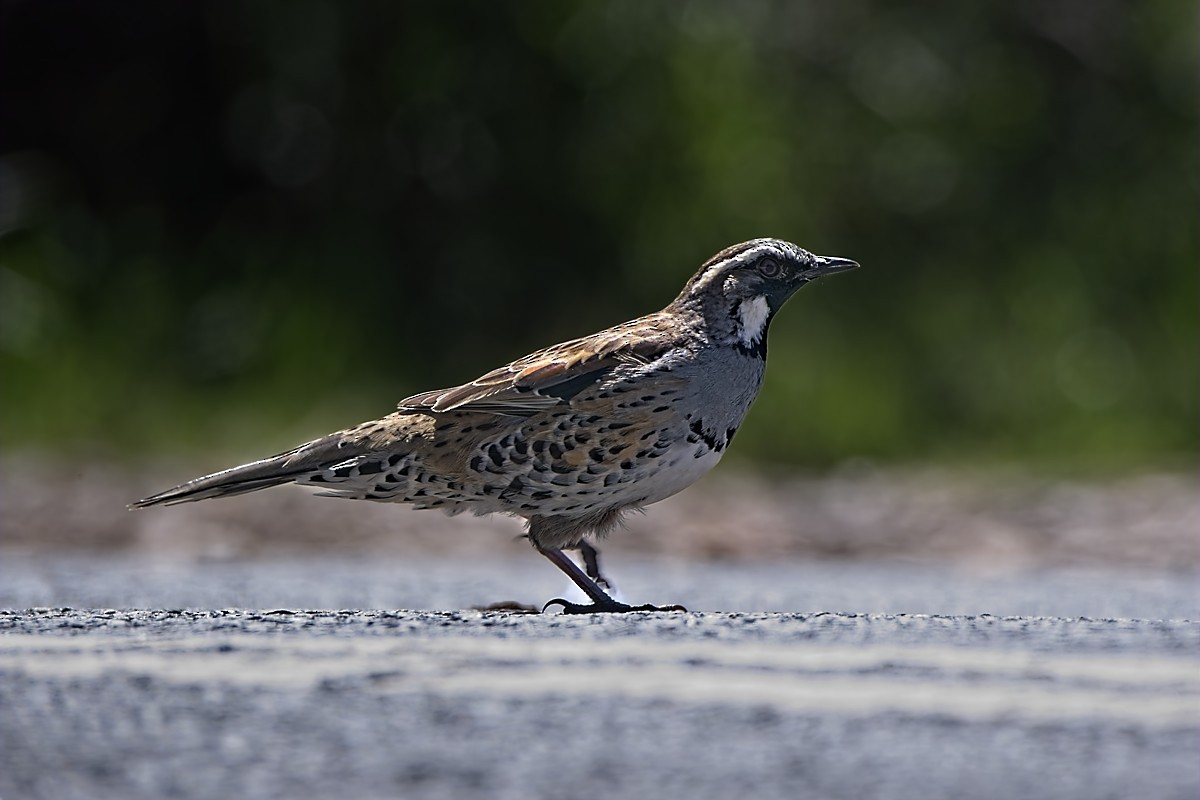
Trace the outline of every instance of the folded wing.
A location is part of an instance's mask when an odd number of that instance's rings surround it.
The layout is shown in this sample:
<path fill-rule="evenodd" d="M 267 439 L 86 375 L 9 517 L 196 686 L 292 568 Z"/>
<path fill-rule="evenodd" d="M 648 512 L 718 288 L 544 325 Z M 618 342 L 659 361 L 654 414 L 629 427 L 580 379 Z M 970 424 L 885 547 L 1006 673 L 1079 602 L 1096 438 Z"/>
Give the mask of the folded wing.
<path fill-rule="evenodd" d="M 622 325 L 590 337 L 565 342 L 533 353 L 461 386 L 418 394 L 402 400 L 397 406 L 403 411 L 445 412 L 460 409 L 515 416 L 529 416 L 543 410 L 566 403 L 585 390 L 602 382 L 621 366 L 649 364 L 669 351 L 667 336 L 647 336 L 644 319 Z"/>

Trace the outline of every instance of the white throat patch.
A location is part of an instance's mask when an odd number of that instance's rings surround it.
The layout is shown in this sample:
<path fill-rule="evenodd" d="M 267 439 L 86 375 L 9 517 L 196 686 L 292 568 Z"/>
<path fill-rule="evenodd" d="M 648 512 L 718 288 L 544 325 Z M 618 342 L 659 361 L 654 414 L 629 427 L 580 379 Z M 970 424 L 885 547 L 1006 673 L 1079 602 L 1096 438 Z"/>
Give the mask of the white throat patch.
<path fill-rule="evenodd" d="M 737 333 L 741 342 L 747 349 L 760 342 L 765 334 L 765 330 L 770 314 L 770 307 L 765 297 L 760 295 L 753 298 L 742 301 L 738 308 L 739 325 Z"/>

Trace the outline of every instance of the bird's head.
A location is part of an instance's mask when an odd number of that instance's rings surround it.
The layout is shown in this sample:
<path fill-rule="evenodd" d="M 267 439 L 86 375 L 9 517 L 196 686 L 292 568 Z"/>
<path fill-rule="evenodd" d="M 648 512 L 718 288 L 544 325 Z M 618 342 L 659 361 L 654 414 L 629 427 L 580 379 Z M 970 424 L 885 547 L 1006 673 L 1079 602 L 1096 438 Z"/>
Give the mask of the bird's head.
<path fill-rule="evenodd" d="M 707 261 L 690 280 L 671 306 L 700 313 L 705 319 L 710 335 L 747 351 L 765 353 L 767 329 L 772 317 L 798 289 L 817 278 L 859 267 L 856 262 L 842 258 L 817 256 L 791 243 L 777 239 L 766 238 L 752 240 L 726 248 Z"/>

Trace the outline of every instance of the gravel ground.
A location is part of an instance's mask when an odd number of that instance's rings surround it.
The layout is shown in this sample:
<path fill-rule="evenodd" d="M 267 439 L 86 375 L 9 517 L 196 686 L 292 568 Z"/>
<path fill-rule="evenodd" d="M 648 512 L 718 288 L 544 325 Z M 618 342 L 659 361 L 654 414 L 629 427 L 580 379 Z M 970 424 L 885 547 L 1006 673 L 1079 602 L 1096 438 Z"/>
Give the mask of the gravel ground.
<path fill-rule="evenodd" d="M 356 605 L 442 607 L 507 599 L 540 601 L 564 588 L 552 568 L 531 557 L 517 561 L 300 559 L 268 562 L 195 563 L 141 559 L 24 557 L 8 553 L 0 568 L 0 631 L 0 798 L 561 798 L 587 796 L 754 798 L 1187 798 L 1200 793 L 1200 635 L 1193 573 L 1064 572 L 988 573 L 907 565 L 793 563 L 722 565 L 610 559 L 610 567 L 637 600 L 680 601 L 722 611 L 583 617 L 471 611 L 301 610 Z M 63 610 L 72 603 L 109 609 Z M 764 607 L 806 609 L 767 614 Z"/>
<path fill-rule="evenodd" d="M 496 557 L 412 555 L 289 557 L 226 561 L 116 555 L 20 554 L 12 551 L 0 556 L 0 608 L 43 606 L 86 608 L 158 608 L 463 609 L 507 601 L 539 606 L 554 596 L 584 599 L 560 572 L 525 545 L 514 554 Z M 691 610 L 718 612 L 829 611 L 859 613 L 1083 617 L 1200 620 L 1200 581 L 1194 571 L 1146 571 L 1087 568 L 1022 570 L 990 569 L 975 565 L 795 560 L 716 562 L 652 558 L 605 550 L 602 566 L 625 600 L 635 603 L 682 604 Z"/>

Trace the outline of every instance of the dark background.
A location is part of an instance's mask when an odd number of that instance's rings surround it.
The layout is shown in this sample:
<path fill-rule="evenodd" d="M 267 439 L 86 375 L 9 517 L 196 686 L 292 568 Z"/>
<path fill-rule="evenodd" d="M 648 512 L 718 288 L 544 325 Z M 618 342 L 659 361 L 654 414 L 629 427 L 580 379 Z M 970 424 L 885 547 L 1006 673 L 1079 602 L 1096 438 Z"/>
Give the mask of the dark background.
<path fill-rule="evenodd" d="M 788 238 L 818 253 L 859 259 L 865 269 L 804 290 L 774 324 L 768 381 L 734 454 L 763 462 L 821 466 L 850 459 L 1013 462 L 1074 469 L 1132 469 L 1191 461 L 1197 446 L 1197 203 L 1194 3 L 1168 1 L 902 4 L 883 2 L 672 3 L 18 2 L 0 2 L 0 442 L 7 448 L 133 456 L 213 451 L 251 457 L 389 411 L 396 399 L 418 390 L 461 382 L 528 351 L 645 313 L 668 303 L 698 264 L 725 245 L 758 235 Z"/>

